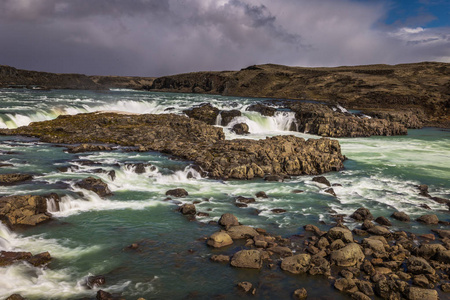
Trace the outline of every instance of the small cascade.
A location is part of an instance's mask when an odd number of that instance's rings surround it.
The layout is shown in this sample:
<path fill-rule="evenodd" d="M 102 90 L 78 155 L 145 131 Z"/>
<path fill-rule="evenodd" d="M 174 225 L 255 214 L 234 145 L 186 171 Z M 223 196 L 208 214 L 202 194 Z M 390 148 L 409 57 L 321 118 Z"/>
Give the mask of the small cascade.
<path fill-rule="evenodd" d="M 246 123 L 249 127 L 250 133 L 259 133 L 272 132 L 289 131 L 291 130 L 291 126 L 296 123 L 295 112 L 287 111 L 277 111 L 273 117 L 264 116 L 256 112 L 244 112 L 242 117 L 236 117 L 229 123 L 228 127 L 232 128 L 235 124 L 242 123 Z"/>
<path fill-rule="evenodd" d="M 157 174 L 156 179 L 157 183 L 166 184 L 175 183 L 183 183 L 188 182 L 191 180 L 197 180 L 202 178 L 201 174 L 196 170 L 190 166 L 188 166 L 182 171 L 177 171 L 173 174 L 168 175 L 164 175 L 160 173 Z"/>
<path fill-rule="evenodd" d="M 296 125 L 295 127 L 297 128 L 296 120 L 295 117 L 295 112 L 289 111 L 277 111 L 275 114 L 274 119 L 275 125 L 278 131 L 291 131 L 292 125 L 292 123 Z"/>
<path fill-rule="evenodd" d="M 218 115 L 217 114 L 215 125 L 221 126 L 222 122 L 222 116 L 220 111 Z"/>
<path fill-rule="evenodd" d="M 10 240 L 11 241 L 13 237 L 13 236 L 11 232 L 7 227 L 7 226 L 0 222 L 0 250 L 11 250 L 12 248 Z"/>

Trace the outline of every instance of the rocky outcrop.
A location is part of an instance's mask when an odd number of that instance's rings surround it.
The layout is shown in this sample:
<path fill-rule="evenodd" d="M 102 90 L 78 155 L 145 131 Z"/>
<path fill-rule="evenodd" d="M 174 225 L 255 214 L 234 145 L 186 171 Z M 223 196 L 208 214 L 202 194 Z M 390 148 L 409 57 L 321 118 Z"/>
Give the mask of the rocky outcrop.
<path fill-rule="evenodd" d="M 233 118 L 241 116 L 241 112 L 238 110 L 229 110 L 225 111 L 221 111 L 220 114 L 221 124 L 219 125 L 226 126 L 231 122 Z"/>
<path fill-rule="evenodd" d="M 109 188 L 107 184 L 100 179 L 97 179 L 93 177 L 88 177 L 76 183 L 75 186 L 76 186 L 83 189 L 89 190 L 95 193 L 101 197 L 104 197 L 112 195 L 112 193 Z"/>
<path fill-rule="evenodd" d="M 112 150 L 112 147 L 105 145 L 84 144 L 83 144 L 76 146 L 72 146 L 68 147 L 68 152 L 71 153 L 91 152 L 92 151 L 108 151 Z"/>
<path fill-rule="evenodd" d="M 52 258 L 48 252 L 38 253 L 40 254 L 33 255 L 29 252 L 20 252 L 4 251 L 0 251 L 0 267 L 8 266 L 21 261 L 26 261 L 35 267 L 44 266 L 50 262 Z"/>
<path fill-rule="evenodd" d="M 191 118 L 201 121 L 205 122 L 207 124 L 211 125 L 215 125 L 216 123 L 217 117 L 219 114 L 219 109 L 215 107 L 208 103 L 205 103 L 187 110 L 182 111 Z"/>
<path fill-rule="evenodd" d="M 343 125 L 345 130 L 355 135 L 367 133 L 352 129 L 357 123 L 366 126 L 368 130 L 385 134 L 392 134 L 396 130 L 404 130 L 405 126 L 411 128 L 419 126 L 422 121 L 426 125 L 449 127 L 449 94 L 450 88 L 448 84 L 450 79 L 449 64 L 424 62 L 391 66 L 385 65 L 378 65 L 326 68 L 314 68 L 292 67 L 271 64 L 252 66 L 238 71 L 216 72 L 200 72 L 161 77 L 154 80 L 150 90 L 172 92 L 187 92 L 217 94 L 233 96 L 250 97 L 316 100 L 330 104 L 338 102 L 345 107 L 363 111 L 371 114 L 375 117 L 382 117 L 381 122 L 359 121 L 350 118 L 348 128 L 343 119 L 332 121 L 336 124 Z M 321 126 L 320 133 L 342 134 L 337 126 L 332 129 Z M 390 131 L 384 124 L 404 124 Z M 320 127 L 309 124 L 309 128 Z"/>
<path fill-rule="evenodd" d="M 28 181 L 33 179 L 33 176 L 29 174 L 25 174 L 16 173 L 12 174 L 1 174 L 0 177 L 0 185 L 10 185 L 18 183 L 25 181 Z"/>
<path fill-rule="evenodd" d="M 375 119 L 349 113 L 344 113 L 333 109 L 329 106 L 316 103 L 294 102 L 288 102 L 286 101 L 284 105 L 296 113 L 296 118 L 298 127 L 298 131 L 328 137 L 366 137 L 375 135 L 377 136 L 382 135 L 386 136 L 397 135 L 403 135 L 407 134 L 407 128 L 402 124 L 384 119 Z"/>
<path fill-rule="evenodd" d="M 51 215 L 47 211 L 47 199 L 41 196 L 26 195 L 22 196 L 16 196 L 0 197 L 0 218 L 11 225 L 28 225 L 33 226 L 51 219 Z"/>
<path fill-rule="evenodd" d="M 262 267 L 262 263 L 261 254 L 259 251 L 255 250 L 241 250 L 234 254 L 231 260 L 231 266 L 239 268 L 245 268 L 258 269 Z"/>
<path fill-rule="evenodd" d="M 36 122 L 24 127 L 10 130 L 6 129 L 0 130 L 0 134 L 15 134 L 39 137 L 44 142 L 72 144 L 88 143 L 103 144 L 116 144 L 126 146 L 137 146 L 147 149 L 174 155 L 194 162 L 208 172 L 209 176 L 213 178 L 233 179 L 242 179 L 263 178 L 267 175 L 313 175 L 342 169 L 344 157 L 341 153 L 339 142 L 325 138 L 305 140 L 294 136 L 280 136 L 258 140 L 237 139 L 233 140 L 224 140 L 223 129 L 207 125 L 202 122 L 177 115 L 170 114 L 154 115 L 124 115 L 109 113 L 100 114 L 94 113 L 68 116 L 61 116 L 54 120 L 42 122 Z"/>
<path fill-rule="evenodd" d="M 450 230 L 434 229 L 441 239 L 430 245 L 426 240 L 422 244 L 415 234 L 399 231 L 391 232 L 388 228 L 372 224 L 370 210 L 362 208 L 356 211 L 361 220 L 365 219 L 363 226 L 368 237 L 361 240 L 354 240 L 350 231 L 341 222 L 327 231 L 321 231 L 317 226 L 309 224 L 304 226 L 305 233 L 287 238 L 272 235 L 264 230 L 242 225 L 230 227 L 226 232 L 233 239 L 245 239 L 245 245 L 237 241 L 225 249 L 226 252 L 235 251 L 231 265 L 244 268 L 264 268 L 264 273 L 279 269 L 292 274 L 289 276 L 323 275 L 328 276 L 336 290 L 346 293 L 354 299 L 371 299 L 375 296 L 384 299 L 437 299 L 437 287 L 445 292 L 450 291 L 450 287 L 447 283 L 450 264 L 450 246 L 449 242 Z M 229 263 L 229 255 L 212 255 L 211 261 Z M 231 218 L 232 214 L 226 214 L 226 218 Z M 214 253 L 218 252 L 221 248 L 215 248 Z M 233 224 L 238 220 L 233 218 Z M 205 239 L 209 244 L 211 239 Z"/>

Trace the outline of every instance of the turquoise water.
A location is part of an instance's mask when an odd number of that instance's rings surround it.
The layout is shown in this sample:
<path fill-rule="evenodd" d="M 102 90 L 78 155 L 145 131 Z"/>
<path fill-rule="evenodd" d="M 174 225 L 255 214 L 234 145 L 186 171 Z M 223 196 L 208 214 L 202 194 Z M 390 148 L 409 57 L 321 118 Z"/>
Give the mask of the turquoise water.
<path fill-rule="evenodd" d="M 4 269 L 0 276 L 0 299 L 17 292 L 30 299 L 68 299 L 95 298 L 96 290 L 87 289 L 83 283 L 88 275 L 105 275 L 107 284 L 101 288 L 129 299 L 181 299 L 188 297 L 201 299 L 246 297 L 235 289 L 236 282 L 249 281 L 257 285 L 256 299 L 288 299 L 295 288 L 306 287 L 312 299 L 345 299 L 345 296 L 334 291 L 329 280 L 320 276 L 292 276 L 276 270 L 253 271 L 236 269 L 209 261 L 211 254 L 232 253 L 243 247 L 239 243 L 224 250 L 211 250 L 202 238 L 218 230 L 217 226 L 208 224 L 227 212 L 235 214 L 243 224 L 261 227 L 272 233 L 289 236 L 303 232 L 302 226 L 311 222 L 326 230 L 333 223 L 332 212 L 348 215 L 361 206 L 368 207 L 375 216 L 388 216 L 396 210 L 406 211 L 413 218 L 431 212 L 418 206 L 425 202 L 441 220 L 450 221 L 446 207 L 418 195 L 417 184 L 428 184 L 431 195 L 450 198 L 450 132 L 427 128 L 420 130 L 410 130 L 408 136 L 340 139 L 342 151 L 348 158 L 343 171 L 326 174 L 330 182 L 343 185 L 335 188 L 336 198 L 324 192 L 325 187 L 313 182 L 311 176 L 294 177 L 282 183 L 265 182 L 259 179 L 248 181 L 222 181 L 203 178 L 188 163 L 154 152 L 144 153 L 114 152 L 69 154 L 64 149 L 23 137 L 0 137 L 0 161 L 14 166 L 0 168 L 0 173 L 27 172 L 35 175 L 35 181 L 21 185 L 0 187 L 0 195 L 43 194 L 55 192 L 62 196 L 61 211 L 53 212 L 55 221 L 32 228 L 11 232 L 0 224 L 0 248 L 14 251 L 25 250 L 35 253 L 49 251 L 54 259 L 46 270 L 19 263 Z M 163 113 L 167 111 L 178 113 L 197 104 L 208 102 L 222 109 L 238 109 L 244 112 L 246 107 L 258 99 L 201 95 L 116 91 L 107 92 L 2 90 L 0 94 L 0 127 L 11 128 L 31 122 L 53 118 L 62 113 L 69 114 L 101 110 L 137 113 Z M 293 121 L 293 114 L 283 111 L 272 117 L 262 117 L 256 113 L 248 113 L 233 122 L 248 122 L 251 134 L 245 137 L 255 139 L 281 134 L 292 134 L 306 138 L 316 138 L 310 135 L 287 131 Z M 178 200 L 184 203 L 198 202 L 196 210 L 210 214 L 191 222 L 176 211 L 178 205 L 165 199 L 165 191 L 175 188 L 185 188 L 190 196 Z M 88 176 L 95 176 L 107 182 L 114 195 L 105 199 L 75 187 L 75 181 Z M 269 199 L 259 199 L 244 209 L 233 205 L 236 196 L 253 196 L 260 191 L 265 191 Z M 427 232 L 432 228 L 414 223 L 393 222 L 392 230 Z M 134 162 L 150 163 L 157 168 L 147 168 L 145 173 L 137 174 L 126 164 Z M 116 171 L 116 180 L 111 180 L 106 173 L 92 173 L 99 168 Z M 58 169 L 63 166 L 77 166 L 73 171 L 61 173 Z M 139 251 L 126 249 L 132 242 L 141 244 Z M 79 164 L 82 159 L 98 163 L 91 166 Z M 286 213 L 274 214 L 271 210 L 277 208 L 287 209 Z M 346 226 L 358 226 L 346 217 Z M 237 137 L 224 128 L 228 139 Z M 300 194 L 291 193 L 296 189 L 305 190 Z"/>

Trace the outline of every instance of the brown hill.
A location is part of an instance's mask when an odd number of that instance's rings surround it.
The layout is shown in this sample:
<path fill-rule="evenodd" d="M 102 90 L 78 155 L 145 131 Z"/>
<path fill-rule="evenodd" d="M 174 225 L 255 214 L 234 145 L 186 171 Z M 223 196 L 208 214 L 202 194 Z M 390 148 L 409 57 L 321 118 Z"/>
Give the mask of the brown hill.
<path fill-rule="evenodd" d="M 0 65 L 0 88 L 16 87 L 20 87 L 52 89 L 74 89 L 97 90 L 112 88 L 120 88 L 141 89 L 150 86 L 154 78 L 148 77 L 111 76 L 89 76 L 81 74 L 60 74 L 44 72 L 32 71 L 17 69 L 13 67 Z"/>
<path fill-rule="evenodd" d="M 271 64 L 253 66 L 237 71 L 209 72 L 200 72 L 161 77 L 154 80 L 149 90 L 158 91 L 200 93 L 216 94 L 234 96 L 313 100 L 317 100 L 329 103 L 339 103 L 348 108 L 362 110 L 368 113 L 390 114 L 404 110 L 412 111 L 423 118 L 427 125 L 437 125 L 449 127 L 450 119 L 449 115 L 450 105 L 450 64 L 446 63 L 424 62 L 422 63 L 394 65 L 373 65 L 346 67 L 320 68 L 289 67 Z"/>

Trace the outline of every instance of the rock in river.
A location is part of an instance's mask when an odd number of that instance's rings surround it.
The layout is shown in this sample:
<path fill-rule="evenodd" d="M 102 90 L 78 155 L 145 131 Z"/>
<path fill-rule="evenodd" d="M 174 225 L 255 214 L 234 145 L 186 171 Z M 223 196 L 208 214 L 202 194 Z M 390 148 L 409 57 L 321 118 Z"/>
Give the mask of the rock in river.
<path fill-rule="evenodd" d="M 88 177 L 80 181 L 75 184 L 77 187 L 92 191 L 97 194 L 101 197 L 112 195 L 112 193 L 109 189 L 107 184 L 102 181 L 101 179 L 97 179 L 93 177 Z"/>
<path fill-rule="evenodd" d="M 0 219 L 6 220 L 10 225 L 35 225 L 51 219 L 51 215 L 47 211 L 47 199 L 41 196 L 27 195 L 19 196 L 0 197 Z"/>
<path fill-rule="evenodd" d="M 267 175 L 318 175 L 326 172 L 342 170 L 345 157 L 341 153 L 339 142 L 328 138 L 314 139 L 305 139 L 289 135 L 272 137 L 261 140 L 253 140 L 243 139 L 225 140 L 225 136 L 222 128 L 211 126 L 199 121 L 178 115 L 170 114 L 161 114 L 125 115 L 110 113 L 91 113 L 87 114 L 69 115 L 60 116 L 53 120 L 41 122 L 34 122 L 29 125 L 15 129 L 0 129 L 0 134 L 7 135 L 23 135 L 39 137 L 41 141 L 54 143 L 75 144 L 89 143 L 94 144 L 113 144 L 131 147 L 142 146 L 149 150 L 158 151 L 192 161 L 208 173 L 209 177 L 227 179 L 244 179 L 263 178 Z"/>

